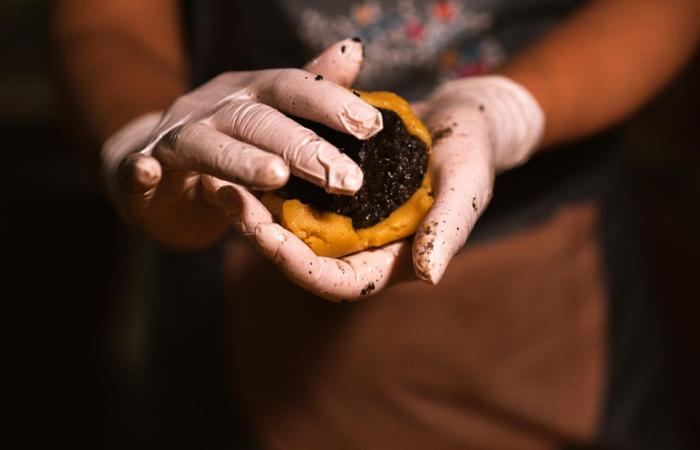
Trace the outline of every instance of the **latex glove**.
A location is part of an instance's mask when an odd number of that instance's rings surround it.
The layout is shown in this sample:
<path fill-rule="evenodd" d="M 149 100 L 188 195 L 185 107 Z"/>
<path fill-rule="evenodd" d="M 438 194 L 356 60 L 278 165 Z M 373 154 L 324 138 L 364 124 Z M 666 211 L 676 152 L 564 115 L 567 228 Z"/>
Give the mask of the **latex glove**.
<path fill-rule="evenodd" d="M 139 118 L 126 126 L 105 143 L 102 154 L 103 172 L 111 197 L 126 220 L 136 223 L 155 239 L 176 248 L 195 248 L 204 246 L 219 238 L 229 225 L 217 202 L 215 179 L 238 183 L 254 189 L 265 190 L 278 188 L 286 183 L 290 172 L 335 193 L 352 194 L 362 186 L 361 168 L 339 150 L 283 113 L 312 120 L 364 140 L 382 129 L 381 113 L 333 81 L 346 82 L 354 79 L 361 67 L 363 50 L 361 43 L 349 39 L 334 44 L 302 69 L 282 69 L 224 73 L 197 89 L 177 99 L 164 114 L 150 114 Z M 324 71 L 338 74 L 337 79 L 326 80 L 316 74 Z"/>
<path fill-rule="evenodd" d="M 289 279 L 313 293 L 329 300 L 355 300 L 375 293 L 393 283 L 412 278 L 412 272 L 422 280 L 434 284 L 440 280 L 453 256 L 460 250 L 491 197 L 495 174 L 525 162 L 536 147 L 544 129 L 544 115 L 534 98 L 523 87 L 501 76 L 486 76 L 452 81 L 443 85 L 426 101 L 415 105 L 415 110 L 423 119 L 434 136 L 432 163 L 435 202 L 417 231 L 411 252 L 410 243 L 406 240 L 338 259 L 317 256 L 298 238 L 272 221 L 271 215 L 250 193 L 238 186 L 221 187 L 220 197 L 235 228 L 250 238 L 259 250 L 277 265 Z"/>
<path fill-rule="evenodd" d="M 536 148 L 543 134 L 545 117 L 538 103 L 526 89 L 506 77 L 498 76 L 483 76 L 452 81 L 443 85 L 424 103 L 415 106 L 432 133 L 434 142 L 433 171 L 434 204 L 417 231 L 413 243 L 413 261 L 416 275 L 424 281 L 435 284 L 441 279 L 450 260 L 464 245 L 476 222 L 491 200 L 495 174 L 524 163 Z"/>

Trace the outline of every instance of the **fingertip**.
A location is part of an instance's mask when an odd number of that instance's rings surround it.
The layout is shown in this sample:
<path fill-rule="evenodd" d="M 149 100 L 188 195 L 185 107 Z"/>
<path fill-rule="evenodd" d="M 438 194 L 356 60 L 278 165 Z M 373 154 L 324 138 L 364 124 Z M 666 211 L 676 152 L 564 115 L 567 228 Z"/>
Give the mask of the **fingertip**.
<path fill-rule="evenodd" d="M 415 274 L 417 278 L 423 282 L 432 285 L 437 285 L 441 279 L 444 273 L 444 269 L 442 270 L 437 270 L 433 267 L 427 267 L 422 261 L 418 261 L 414 263 Z"/>
<path fill-rule="evenodd" d="M 444 268 L 439 268 L 436 270 L 434 269 L 430 274 L 430 276 L 424 280 L 423 281 L 433 286 L 438 284 L 441 280 L 444 274 Z"/>
<path fill-rule="evenodd" d="M 125 158 L 120 167 L 120 177 L 122 188 L 129 193 L 143 193 L 153 188 L 159 183 L 162 176 L 162 168 L 159 162 L 151 156 L 139 153 L 135 153 Z"/>
<path fill-rule="evenodd" d="M 289 168 L 282 158 L 275 156 L 269 163 L 263 166 L 258 169 L 255 178 L 260 181 L 258 188 L 262 190 L 270 190 L 279 188 L 285 185 L 289 179 L 290 173 Z"/>
<path fill-rule="evenodd" d="M 353 194 L 355 194 L 362 187 L 364 179 L 364 174 L 359 166 L 354 166 L 347 172 L 343 180 L 343 186 Z"/>
<path fill-rule="evenodd" d="M 350 105 L 344 108 L 340 115 L 340 121 L 345 130 L 350 134 L 361 140 L 365 140 L 370 138 L 380 132 L 383 128 L 383 121 L 381 113 L 375 108 L 363 101 L 353 96 L 356 100 Z"/>
<path fill-rule="evenodd" d="M 417 278 L 424 282 L 432 285 L 436 285 L 443 275 L 446 263 L 441 256 L 442 252 L 438 248 L 440 244 L 436 242 L 435 237 L 436 232 L 434 223 L 432 226 L 428 224 L 421 227 L 415 237 L 412 250 L 414 270 Z"/>
<path fill-rule="evenodd" d="M 357 63 L 362 64 L 364 57 L 364 45 L 360 38 L 348 38 L 339 42 L 341 56 L 349 61 Z"/>
<path fill-rule="evenodd" d="M 424 265 L 423 261 L 418 260 L 418 261 L 414 260 L 414 269 L 416 277 L 420 280 L 429 284 L 434 284 L 428 268 Z"/>
<path fill-rule="evenodd" d="M 364 46 L 360 41 L 356 41 L 352 39 L 344 39 L 333 44 L 327 48 L 319 55 L 304 66 L 303 69 L 310 72 L 321 75 L 326 79 L 342 86 L 350 86 L 357 77 L 361 69 L 364 59 Z"/>
<path fill-rule="evenodd" d="M 326 191 L 333 194 L 348 195 L 355 195 L 362 187 L 364 179 L 364 175 L 360 167 L 356 165 L 352 160 L 351 163 L 346 165 L 342 173 L 336 173 L 329 176 L 329 184 L 327 187 Z"/>
<path fill-rule="evenodd" d="M 354 195 L 363 185 L 363 175 L 362 170 L 353 159 L 328 142 L 309 132 L 316 136 L 311 139 L 305 138 L 303 145 L 299 146 L 300 150 L 296 152 L 295 158 L 290 160 L 289 164 L 293 174 L 310 182 L 322 188 L 328 193 L 344 195 Z"/>
<path fill-rule="evenodd" d="M 146 188 L 152 188 L 159 182 L 162 176 L 162 168 L 159 162 L 155 158 L 143 155 L 145 156 L 137 161 L 136 168 L 137 182 Z"/>

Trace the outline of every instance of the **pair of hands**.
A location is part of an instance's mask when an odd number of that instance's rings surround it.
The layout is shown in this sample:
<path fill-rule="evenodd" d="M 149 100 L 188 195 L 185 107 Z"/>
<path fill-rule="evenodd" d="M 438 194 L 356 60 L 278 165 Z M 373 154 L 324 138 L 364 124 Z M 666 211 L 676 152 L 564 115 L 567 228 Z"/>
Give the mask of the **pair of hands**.
<path fill-rule="evenodd" d="M 103 171 L 112 197 L 124 217 L 164 244 L 179 248 L 199 248 L 219 239 L 230 225 L 245 236 L 293 282 L 328 300 L 353 300 L 375 293 L 392 283 L 413 278 L 413 274 L 433 285 L 440 280 L 449 262 L 464 243 L 491 196 L 495 173 L 523 162 L 535 147 L 542 132 L 544 118 L 536 102 L 522 87 L 502 77 L 481 77 L 445 83 L 428 99 L 412 106 L 434 135 L 431 166 L 435 201 L 411 243 L 404 240 L 339 259 L 316 256 L 302 241 L 273 221 L 271 214 L 249 190 L 271 190 L 285 185 L 290 172 L 335 193 L 351 195 L 362 186 L 362 172 L 354 162 L 327 142 L 282 113 L 312 120 L 364 140 L 382 130 L 381 114 L 347 90 L 359 73 L 363 58 L 362 44 L 353 40 L 344 40 L 333 45 L 301 69 L 286 69 L 225 73 L 177 100 L 163 115 L 151 114 L 132 121 L 106 143 L 103 149 Z"/>

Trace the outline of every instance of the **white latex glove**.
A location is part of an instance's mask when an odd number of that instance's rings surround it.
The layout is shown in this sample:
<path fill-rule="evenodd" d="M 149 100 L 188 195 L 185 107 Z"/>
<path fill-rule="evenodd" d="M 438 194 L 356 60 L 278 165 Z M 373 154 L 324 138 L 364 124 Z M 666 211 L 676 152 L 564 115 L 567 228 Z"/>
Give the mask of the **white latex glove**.
<path fill-rule="evenodd" d="M 536 100 L 521 86 L 506 78 L 498 76 L 485 76 L 447 82 L 429 98 L 414 107 L 434 135 L 432 163 L 432 173 L 435 202 L 420 226 L 413 241 L 412 259 L 415 276 L 434 285 L 441 279 L 451 258 L 460 250 L 491 197 L 495 174 L 525 162 L 539 143 L 544 127 L 544 115 Z M 377 292 L 392 283 L 410 278 L 411 258 L 410 243 L 406 240 L 338 259 L 317 256 L 301 241 L 288 231 L 273 222 L 269 212 L 250 193 L 238 186 L 225 186 L 219 192 L 227 213 L 235 228 L 250 238 L 259 250 L 277 265 L 292 281 L 313 293 L 330 300 L 355 300 Z"/>
<path fill-rule="evenodd" d="M 128 124 L 105 143 L 102 154 L 103 172 L 111 196 L 124 218 L 138 225 L 154 238 L 170 246 L 181 248 L 195 248 L 204 246 L 219 238 L 229 225 L 217 202 L 215 190 L 221 181 L 235 182 L 257 190 L 275 189 L 285 184 L 290 172 L 322 187 L 329 192 L 352 195 L 362 186 L 363 175 L 359 167 L 336 148 L 290 118 L 285 113 L 319 122 L 364 140 L 382 129 L 382 118 L 378 111 L 334 82 L 346 84 L 353 80 L 361 68 L 363 49 L 361 43 L 349 39 L 334 44 L 302 69 L 282 69 L 224 73 L 197 89 L 177 99 L 162 116 L 156 113 L 143 116 Z M 318 73 L 338 74 L 337 78 L 323 79 Z"/>
<path fill-rule="evenodd" d="M 491 200 L 495 174 L 524 163 L 537 147 L 544 131 L 544 113 L 535 99 L 525 88 L 504 76 L 482 76 L 452 81 L 444 84 L 425 102 L 415 106 L 417 111 L 431 131 L 434 141 L 432 165 L 433 174 L 434 204 L 417 231 L 413 243 L 413 261 L 416 275 L 424 281 L 435 284 L 441 279 L 450 260 L 464 245 L 476 222 Z"/>

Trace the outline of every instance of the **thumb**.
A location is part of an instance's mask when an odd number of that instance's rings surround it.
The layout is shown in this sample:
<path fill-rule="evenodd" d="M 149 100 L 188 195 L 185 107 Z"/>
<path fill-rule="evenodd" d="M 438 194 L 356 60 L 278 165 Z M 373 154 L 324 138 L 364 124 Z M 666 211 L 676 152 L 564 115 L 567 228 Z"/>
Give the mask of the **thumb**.
<path fill-rule="evenodd" d="M 359 37 L 339 41 L 324 50 L 323 52 L 303 66 L 303 69 L 315 74 L 321 75 L 326 79 L 345 87 L 350 87 L 358 76 L 364 60 L 364 47 Z"/>

